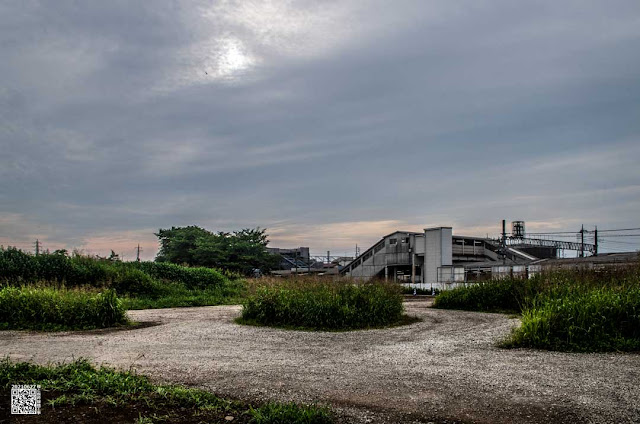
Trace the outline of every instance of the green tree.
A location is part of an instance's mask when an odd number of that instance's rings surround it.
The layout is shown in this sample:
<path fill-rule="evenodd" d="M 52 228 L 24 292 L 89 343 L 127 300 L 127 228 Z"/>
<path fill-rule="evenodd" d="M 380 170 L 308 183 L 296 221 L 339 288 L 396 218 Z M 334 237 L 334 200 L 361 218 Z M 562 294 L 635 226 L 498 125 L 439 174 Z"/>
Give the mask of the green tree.
<path fill-rule="evenodd" d="M 211 232 L 197 226 L 189 226 L 185 227 L 173 227 L 170 229 L 161 229 L 155 234 L 159 239 L 160 249 L 155 261 L 162 262 L 169 262 L 179 264 L 195 265 L 196 261 L 194 255 L 199 240 L 212 236 Z"/>
<path fill-rule="evenodd" d="M 255 228 L 257 229 L 245 229 L 235 232 L 229 238 L 228 257 L 229 265 L 233 269 L 246 275 L 252 273 L 253 269 L 259 269 L 264 272 L 273 269 L 280 261 L 280 257 L 267 252 L 266 248 L 269 242 L 265 229 Z"/>
<path fill-rule="evenodd" d="M 214 267 L 249 275 L 257 268 L 264 272 L 271 270 L 279 263 L 279 256 L 268 253 L 266 248 L 269 242 L 265 229 L 244 229 L 230 233 L 222 232 L 214 233 L 196 226 L 174 227 L 170 229 L 160 229 L 156 234 L 160 242 L 160 250 L 155 261 L 163 261 L 194 266 Z"/>

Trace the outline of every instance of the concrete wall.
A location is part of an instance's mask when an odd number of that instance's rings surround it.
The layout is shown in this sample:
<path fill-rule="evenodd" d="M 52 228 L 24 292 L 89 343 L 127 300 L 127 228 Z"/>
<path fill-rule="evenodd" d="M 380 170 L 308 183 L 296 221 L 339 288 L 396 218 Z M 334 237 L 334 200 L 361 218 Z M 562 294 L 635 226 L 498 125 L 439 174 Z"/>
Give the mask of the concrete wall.
<path fill-rule="evenodd" d="M 425 255 L 423 271 L 423 277 L 422 281 L 427 284 L 432 284 L 439 287 L 438 274 L 438 268 L 452 265 L 452 227 L 438 227 L 436 228 L 425 229 L 424 238 L 424 247 Z"/>
<path fill-rule="evenodd" d="M 414 254 L 419 255 L 423 255 L 425 251 L 424 234 L 416 234 L 411 236 L 411 247 L 413 251 Z"/>

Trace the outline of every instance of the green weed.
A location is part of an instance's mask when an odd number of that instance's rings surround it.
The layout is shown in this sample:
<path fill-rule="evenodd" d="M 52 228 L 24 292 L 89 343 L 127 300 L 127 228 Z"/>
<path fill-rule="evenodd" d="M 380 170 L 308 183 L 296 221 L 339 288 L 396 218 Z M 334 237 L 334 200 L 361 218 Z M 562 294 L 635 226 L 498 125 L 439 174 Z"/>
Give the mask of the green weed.
<path fill-rule="evenodd" d="M 152 295 L 140 295 L 126 296 L 122 298 L 123 304 L 126 309 L 139 309 L 162 308 L 185 307 L 208 306 L 226 304 L 240 304 L 245 291 L 245 287 L 242 281 L 231 281 L 220 286 L 209 287 L 202 289 L 189 289 L 181 284 L 168 283 L 162 284 L 159 293 Z"/>
<path fill-rule="evenodd" d="M 161 290 L 159 283 L 171 283 L 182 284 L 188 289 L 203 289 L 225 285 L 230 280 L 218 270 L 203 267 L 191 268 L 168 263 L 146 262 L 123 262 L 94 257 L 89 257 L 76 254 L 69 256 L 63 251 L 48 254 L 32 255 L 14 248 L 0 249 L 0 283 L 14 285 L 29 284 L 39 281 L 46 281 L 52 284 L 62 284 L 68 287 L 73 286 L 114 287 L 119 294 L 148 295 L 160 294 Z M 235 274 L 226 272 L 226 275 L 237 279 Z"/>
<path fill-rule="evenodd" d="M 296 424 L 328 424 L 334 422 L 328 409 L 315 406 L 300 406 L 294 403 L 269 403 L 256 409 L 250 408 L 249 413 L 252 418 L 251 422 L 257 424 L 277 424 L 281 423 Z"/>
<path fill-rule="evenodd" d="M 625 287 L 619 288 L 604 287 L 584 290 L 556 289 L 535 298 L 530 306 L 522 312 L 522 326 L 515 329 L 504 343 L 504 347 L 533 347 L 551 350 L 591 352 L 602 351 L 640 351 L 640 287 L 629 288 Z"/>
<path fill-rule="evenodd" d="M 640 351 L 640 266 L 636 265 L 604 270 L 593 270 L 583 269 L 546 272 L 531 279 L 507 279 L 490 281 L 442 292 L 435 300 L 434 306 L 440 308 L 496 312 L 521 313 L 522 325 L 514 330 L 502 346 L 507 347 L 528 347 L 564 351 L 592 352 L 601 351 Z"/>
<path fill-rule="evenodd" d="M 247 297 L 244 303 L 241 317 L 239 322 L 244 323 L 319 330 L 340 330 L 389 326 L 400 321 L 403 315 L 402 295 L 397 285 L 379 283 L 357 284 L 350 280 L 340 281 L 330 281 L 298 278 L 290 281 L 277 281 L 262 279 Z"/>
<path fill-rule="evenodd" d="M 131 371 L 120 371 L 107 367 L 96 367 L 84 359 L 79 359 L 71 363 L 54 366 L 44 366 L 23 362 L 15 363 L 6 358 L 0 361 L 0 389 L 8 390 L 13 384 L 36 384 L 41 385 L 44 397 L 48 393 L 55 393 L 56 397 L 46 403 L 47 407 L 63 408 L 78 405 L 106 405 L 110 408 L 126 408 L 145 409 L 145 415 L 138 413 L 137 423 L 171 421 L 171 417 L 184 416 L 186 412 L 194 417 L 194 422 L 220 422 L 226 415 L 249 417 L 249 422 L 259 424 L 266 423 L 321 424 L 334 422 L 328 408 L 313 405 L 309 406 L 287 403 L 270 403 L 263 405 L 252 405 L 219 397 L 207 391 L 176 385 L 155 385 L 146 377 Z"/>
<path fill-rule="evenodd" d="M 46 253 L 35 256 L 13 248 L 5 249 L 0 248 L 0 285 L 13 286 L 27 285 L 34 287 L 46 287 L 55 288 L 76 287 L 102 289 L 111 288 L 124 298 L 125 309 L 134 309 L 214 305 L 238 302 L 244 291 L 244 283 L 236 273 L 201 267 L 191 268 L 168 263 L 144 262 L 124 262 L 75 254 L 71 256 L 62 251 L 51 254 Z"/>
<path fill-rule="evenodd" d="M 107 290 L 101 293 L 95 293 L 87 291 L 46 288 L 24 287 L 5 287 L 0 290 L 0 329 L 26 329 L 49 330 L 82 329 L 104 328 L 129 323 L 125 309 L 113 290 Z"/>
<path fill-rule="evenodd" d="M 223 285 L 228 282 L 227 277 L 221 272 L 215 269 L 200 267 L 186 267 L 165 262 L 133 262 L 125 264 L 126 266 L 136 268 L 144 272 L 153 278 L 165 282 L 170 282 L 183 284 L 187 289 L 203 289 Z M 235 275 L 231 273 L 224 273 L 228 275 Z"/>
<path fill-rule="evenodd" d="M 466 310 L 488 312 L 520 312 L 525 304 L 544 289 L 544 282 L 541 278 L 528 279 L 510 279 L 493 280 L 469 285 L 465 287 L 460 287 L 450 290 L 442 291 L 436 298 L 433 306 L 437 308 Z"/>

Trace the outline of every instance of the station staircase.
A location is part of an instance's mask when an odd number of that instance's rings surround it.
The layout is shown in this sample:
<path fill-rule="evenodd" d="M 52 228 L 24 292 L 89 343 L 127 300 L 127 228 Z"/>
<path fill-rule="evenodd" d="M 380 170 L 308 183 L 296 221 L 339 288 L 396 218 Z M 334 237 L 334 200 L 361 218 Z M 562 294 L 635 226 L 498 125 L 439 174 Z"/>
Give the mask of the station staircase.
<path fill-rule="evenodd" d="M 350 272 L 352 277 L 358 277 L 371 278 L 383 273 L 386 265 L 385 260 L 386 251 L 385 246 L 385 239 L 383 239 L 362 253 L 344 267 L 340 272 L 343 274 Z"/>

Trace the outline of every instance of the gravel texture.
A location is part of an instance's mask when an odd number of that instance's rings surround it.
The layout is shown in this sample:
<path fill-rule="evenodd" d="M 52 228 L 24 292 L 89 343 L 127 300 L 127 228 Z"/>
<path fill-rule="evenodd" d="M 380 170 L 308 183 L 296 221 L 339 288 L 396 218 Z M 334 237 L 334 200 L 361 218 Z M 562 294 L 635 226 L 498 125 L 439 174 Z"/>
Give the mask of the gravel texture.
<path fill-rule="evenodd" d="M 266 400 L 317 402 L 331 405 L 344 422 L 392 422 L 547 423 L 552 422 L 623 423 L 640 422 L 640 354 L 570 354 L 523 349 L 507 350 L 496 347 L 496 342 L 505 337 L 520 321 L 505 315 L 431 309 L 427 300 L 405 302 L 407 313 L 422 318 L 422 322 L 388 329 L 346 332 L 304 332 L 238 325 L 232 321 L 240 312 L 240 306 L 229 306 L 131 311 L 129 317 L 149 325 L 126 331 L 103 330 L 87 332 L 41 333 L 9 331 L 0 332 L 0 356 L 43 363 L 65 361 L 83 357 L 122 368 L 133 367 L 160 382 L 187 383 L 230 397 L 261 401 Z"/>

